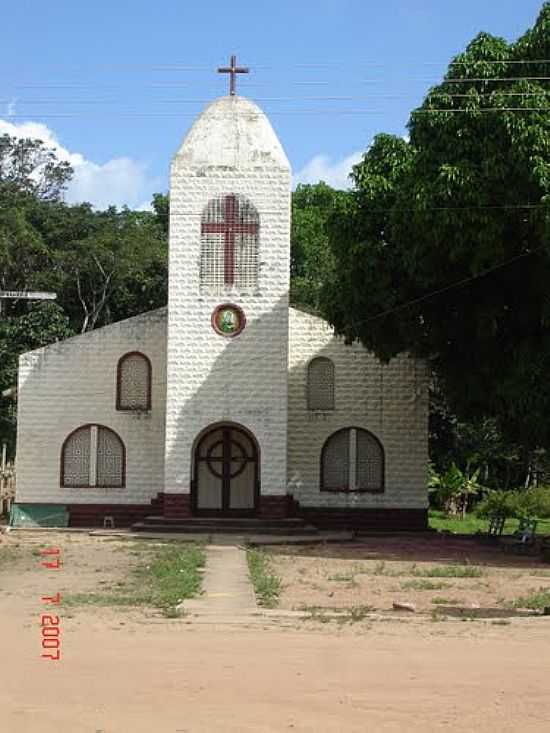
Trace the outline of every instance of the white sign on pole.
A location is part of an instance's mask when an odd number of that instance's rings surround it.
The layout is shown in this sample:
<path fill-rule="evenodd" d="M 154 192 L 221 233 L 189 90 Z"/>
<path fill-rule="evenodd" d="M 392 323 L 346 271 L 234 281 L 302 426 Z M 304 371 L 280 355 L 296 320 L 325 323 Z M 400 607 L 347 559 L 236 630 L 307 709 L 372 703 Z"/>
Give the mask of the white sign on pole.
<path fill-rule="evenodd" d="M 56 293 L 47 292 L 31 291 L 0 291 L 0 298 L 9 299 L 28 299 L 51 300 L 56 299 L 57 296 Z"/>

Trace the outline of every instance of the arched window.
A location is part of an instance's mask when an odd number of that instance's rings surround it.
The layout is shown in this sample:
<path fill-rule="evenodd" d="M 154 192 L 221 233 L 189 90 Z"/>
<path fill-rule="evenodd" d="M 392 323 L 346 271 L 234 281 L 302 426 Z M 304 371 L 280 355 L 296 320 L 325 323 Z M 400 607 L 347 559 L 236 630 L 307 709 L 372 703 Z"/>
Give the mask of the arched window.
<path fill-rule="evenodd" d="M 125 447 L 119 436 L 112 430 L 101 425 L 93 424 L 80 427 L 71 433 L 63 443 L 61 458 L 61 486 L 68 488 L 91 488 L 95 487 L 110 488 L 121 488 L 125 486 Z"/>
<path fill-rule="evenodd" d="M 129 352 L 119 360 L 117 371 L 117 410 L 151 410 L 151 363 L 145 355 L 139 352 Z"/>
<path fill-rule="evenodd" d="M 211 200 L 204 209 L 201 224 L 200 286 L 201 290 L 220 294 L 233 287 L 244 293 L 252 293 L 257 289 L 258 283 L 259 253 L 259 215 L 254 206 L 243 196 L 236 194 L 229 194 Z"/>
<path fill-rule="evenodd" d="M 330 436 L 324 444 L 321 455 L 321 491 L 371 492 L 376 493 L 384 492 L 384 450 L 379 440 L 371 432 L 358 428 L 347 428 L 338 431 Z"/>
<path fill-rule="evenodd" d="M 325 357 L 316 357 L 308 364 L 307 379 L 307 404 L 309 410 L 333 410 L 335 406 L 335 401 L 334 397 L 335 391 L 334 365 L 332 361 Z"/>

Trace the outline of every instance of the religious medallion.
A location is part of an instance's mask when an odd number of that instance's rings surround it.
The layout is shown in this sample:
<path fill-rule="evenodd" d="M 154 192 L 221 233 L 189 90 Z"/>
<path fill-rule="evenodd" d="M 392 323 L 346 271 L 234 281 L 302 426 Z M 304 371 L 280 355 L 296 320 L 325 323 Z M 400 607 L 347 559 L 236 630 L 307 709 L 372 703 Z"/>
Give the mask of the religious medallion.
<path fill-rule="evenodd" d="M 212 325 L 214 329 L 218 334 L 229 337 L 234 337 L 241 333 L 245 326 L 246 320 L 244 313 L 238 306 L 231 304 L 224 304 L 217 307 L 212 314 Z"/>

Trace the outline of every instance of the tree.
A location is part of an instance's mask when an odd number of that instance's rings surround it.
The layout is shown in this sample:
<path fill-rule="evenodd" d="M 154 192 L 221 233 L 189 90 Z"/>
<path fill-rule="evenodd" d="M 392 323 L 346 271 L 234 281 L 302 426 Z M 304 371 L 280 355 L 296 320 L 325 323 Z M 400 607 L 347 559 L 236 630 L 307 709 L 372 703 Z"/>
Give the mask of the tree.
<path fill-rule="evenodd" d="M 320 293 L 323 286 L 330 277 L 333 265 L 332 253 L 329 247 L 326 225 L 337 202 L 344 194 L 333 189 L 323 182 L 313 185 L 299 184 L 292 196 L 291 243 L 291 274 L 290 297 L 292 303 L 318 312 L 320 308 Z"/>
<path fill-rule="evenodd" d="M 63 311 L 56 303 L 38 303 L 27 307 L 27 311 L 24 315 L 0 319 L 0 392 L 16 385 L 17 381 L 18 357 L 23 353 L 71 336 L 73 332 Z M 0 397 L 0 443 L 6 441 L 12 455 L 15 445 L 16 406 L 14 402 Z"/>
<path fill-rule="evenodd" d="M 329 224 L 330 244 L 336 265 L 333 278 L 323 289 L 322 302 L 325 315 L 348 340 L 359 339 L 385 361 L 406 350 L 429 361 L 455 415 L 462 420 L 480 420 L 493 415 L 506 441 L 519 443 L 526 468 L 537 446 L 550 446 L 550 297 L 550 99 L 544 63 L 550 52 L 550 3 L 545 3 L 534 28 L 514 44 L 482 33 L 452 62 L 442 84 L 430 90 L 422 106 L 411 114 L 410 141 L 380 134 L 353 172 L 354 190 L 340 203 Z"/>
<path fill-rule="evenodd" d="M 54 149 L 48 148 L 42 140 L 17 138 L 4 133 L 0 138 L 0 191 L 5 196 L 6 192 L 28 193 L 45 200 L 58 200 L 73 174 L 72 166 L 67 162 L 59 160 Z"/>

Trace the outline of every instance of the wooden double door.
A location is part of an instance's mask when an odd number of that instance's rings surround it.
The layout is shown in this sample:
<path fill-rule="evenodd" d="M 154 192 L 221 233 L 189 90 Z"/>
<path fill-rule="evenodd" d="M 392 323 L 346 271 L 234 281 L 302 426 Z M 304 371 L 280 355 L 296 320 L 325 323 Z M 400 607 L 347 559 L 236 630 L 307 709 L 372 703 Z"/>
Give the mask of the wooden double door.
<path fill-rule="evenodd" d="M 195 449 L 194 464 L 194 477 L 192 487 L 192 504 L 194 514 L 208 516 L 254 516 L 257 507 L 259 492 L 259 458 L 256 442 L 252 435 L 242 428 L 231 425 L 217 425 L 203 435 Z"/>

